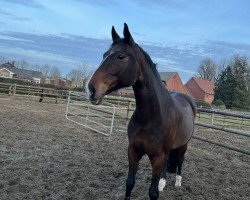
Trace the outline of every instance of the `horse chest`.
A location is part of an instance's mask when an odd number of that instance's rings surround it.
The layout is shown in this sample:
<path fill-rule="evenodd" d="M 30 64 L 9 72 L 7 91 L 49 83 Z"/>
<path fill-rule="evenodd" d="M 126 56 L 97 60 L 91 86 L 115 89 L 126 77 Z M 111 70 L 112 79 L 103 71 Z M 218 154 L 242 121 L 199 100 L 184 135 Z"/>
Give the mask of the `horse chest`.
<path fill-rule="evenodd" d="M 164 131 L 163 127 L 157 126 L 159 127 L 153 126 L 143 126 L 143 127 L 137 124 L 138 125 L 133 124 L 133 128 L 130 127 L 128 130 L 129 143 L 137 149 L 144 153 L 145 154 L 150 154 L 157 149 L 158 150 L 163 148 L 158 148 L 164 145 Z"/>
<path fill-rule="evenodd" d="M 162 122 L 155 121 L 143 126 L 138 123 L 132 121 L 129 125 L 128 130 L 129 143 L 133 146 L 147 154 L 150 154 L 156 150 L 161 150 L 166 151 L 170 149 L 172 149 L 172 147 L 174 143 L 174 139 L 176 135 L 177 126 L 168 126 L 168 124 L 160 123 Z"/>

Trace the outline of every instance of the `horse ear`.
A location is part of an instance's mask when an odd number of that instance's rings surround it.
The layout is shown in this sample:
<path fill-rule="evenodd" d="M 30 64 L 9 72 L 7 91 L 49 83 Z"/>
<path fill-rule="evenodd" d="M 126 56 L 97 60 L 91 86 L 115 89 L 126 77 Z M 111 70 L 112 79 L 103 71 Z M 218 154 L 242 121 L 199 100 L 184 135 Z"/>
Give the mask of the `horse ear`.
<path fill-rule="evenodd" d="M 125 40 L 128 44 L 133 44 L 134 42 L 133 38 L 132 37 L 132 36 L 129 31 L 128 26 L 125 22 L 124 25 L 124 31 L 123 32 Z"/>
<path fill-rule="evenodd" d="M 111 30 L 112 38 L 113 42 L 118 41 L 116 40 L 120 39 L 120 37 L 117 33 L 113 25 L 112 27 L 112 32 Z"/>

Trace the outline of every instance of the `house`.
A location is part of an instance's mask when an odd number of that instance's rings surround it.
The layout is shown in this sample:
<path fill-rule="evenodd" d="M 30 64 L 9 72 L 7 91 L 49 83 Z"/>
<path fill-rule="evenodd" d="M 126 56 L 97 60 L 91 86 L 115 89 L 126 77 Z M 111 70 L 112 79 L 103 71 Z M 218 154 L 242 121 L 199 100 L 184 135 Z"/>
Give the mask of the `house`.
<path fill-rule="evenodd" d="M 23 80 L 29 82 L 33 82 L 37 84 L 41 84 L 42 72 L 35 71 L 31 70 L 20 69 L 14 66 L 14 62 L 8 62 L 1 65 L 0 66 L 0 77 L 5 78 L 16 79 Z"/>
<path fill-rule="evenodd" d="M 0 77 L 5 78 L 11 78 L 11 79 L 16 77 L 19 72 L 19 69 L 14 66 L 14 63 L 6 62 L 8 63 L 5 63 L 1 65 L 0 66 Z"/>
<path fill-rule="evenodd" d="M 57 78 L 45 78 L 44 81 L 45 84 L 50 84 L 57 87 L 65 88 L 69 89 L 67 88 L 71 88 L 72 85 L 70 80 L 63 78 L 59 77 Z"/>
<path fill-rule="evenodd" d="M 200 78 L 192 77 L 185 85 L 186 88 L 194 98 L 196 101 L 199 100 L 203 100 L 207 103 L 211 105 L 213 101 L 214 97 L 214 93 L 215 83 L 211 81 L 209 81 L 205 79 Z"/>
<path fill-rule="evenodd" d="M 188 94 L 188 92 L 182 82 L 177 72 L 159 72 L 161 79 L 166 88 L 170 91 L 174 92 L 178 92 L 186 94 Z M 123 95 L 128 95 L 130 96 L 134 94 L 132 86 L 127 88 L 123 88 L 118 90 L 118 94 Z"/>
<path fill-rule="evenodd" d="M 170 91 L 174 92 L 178 92 L 186 94 L 188 94 L 188 92 L 182 82 L 177 72 L 159 72 L 161 79 L 166 88 Z"/>
<path fill-rule="evenodd" d="M 0 69 L 0 77 L 7 78 L 13 78 L 14 73 L 11 71 L 5 68 L 1 68 L 3 69 Z"/>

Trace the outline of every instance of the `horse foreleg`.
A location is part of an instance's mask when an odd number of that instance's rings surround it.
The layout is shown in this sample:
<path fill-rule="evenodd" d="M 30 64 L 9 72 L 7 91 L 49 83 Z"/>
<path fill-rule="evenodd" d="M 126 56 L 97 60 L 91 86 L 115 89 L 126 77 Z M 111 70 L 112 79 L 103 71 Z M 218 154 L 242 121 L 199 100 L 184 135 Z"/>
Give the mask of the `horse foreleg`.
<path fill-rule="evenodd" d="M 129 146 L 128 151 L 129 169 L 129 170 L 126 182 L 126 189 L 125 200 L 130 200 L 131 192 L 134 187 L 135 183 L 135 176 L 137 172 L 139 163 L 140 159 L 141 161 L 142 156 L 138 151 L 137 153 L 134 147 Z"/>
<path fill-rule="evenodd" d="M 181 175 L 182 171 L 182 167 L 184 160 L 184 156 L 187 149 L 187 144 L 184 145 L 179 148 L 178 162 L 177 165 L 177 171 L 176 178 L 175 187 L 179 187 L 181 186 L 181 182 L 182 178 Z"/>
<path fill-rule="evenodd" d="M 165 153 L 162 152 L 161 154 L 153 156 L 150 157 L 150 161 L 152 166 L 152 176 L 151 185 L 149 189 L 149 194 L 150 200 L 157 200 L 159 195 L 159 191 L 158 186 L 162 170 L 164 165 L 165 157 Z"/>
<path fill-rule="evenodd" d="M 168 164 L 168 152 L 165 156 L 163 168 L 161 174 L 159 183 L 158 187 L 159 191 L 163 191 L 164 187 L 165 189 L 166 181 L 167 166 Z"/>

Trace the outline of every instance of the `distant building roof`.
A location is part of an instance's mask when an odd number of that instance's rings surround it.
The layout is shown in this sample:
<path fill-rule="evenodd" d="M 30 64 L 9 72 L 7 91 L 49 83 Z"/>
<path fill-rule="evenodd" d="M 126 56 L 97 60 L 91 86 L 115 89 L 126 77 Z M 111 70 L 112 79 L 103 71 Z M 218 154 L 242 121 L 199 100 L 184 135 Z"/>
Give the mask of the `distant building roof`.
<path fill-rule="evenodd" d="M 34 77 L 37 78 L 42 78 L 42 72 L 35 71 L 31 70 L 23 69 L 18 69 L 20 70 L 19 73 L 20 71 L 20 76 L 24 78 Z"/>
<path fill-rule="evenodd" d="M 47 77 L 47 79 L 54 80 L 62 80 L 71 82 L 72 81 L 68 79 L 63 77 Z"/>
<path fill-rule="evenodd" d="M 161 80 L 166 82 L 166 84 L 171 77 L 172 77 L 176 74 L 178 73 L 176 72 L 159 72 L 161 79 Z"/>
<path fill-rule="evenodd" d="M 30 70 L 22 69 L 20 69 L 14 66 L 12 63 L 8 62 L 7 63 L 3 63 L 5 64 L 0 65 L 0 69 L 3 69 L 4 68 L 12 72 L 18 76 L 20 78 L 31 78 L 33 77 L 38 78 L 42 78 L 42 72 Z"/>
<path fill-rule="evenodd" d="M 193 77 L 192 78 L 203 91 L 208 94 L 214 94 L 215 83 L 211 81 L 205 79 Z"/>
<path fill-rule="evenodd" d="M 5 63 L 1 65 L 0 64 L 0 69 L 3 69 L 4 68 L 16 74 L 20 73 L 19 72 L 19 69 L 17 68 L 12 64 L 8 62 L 6 63 Z"/>

